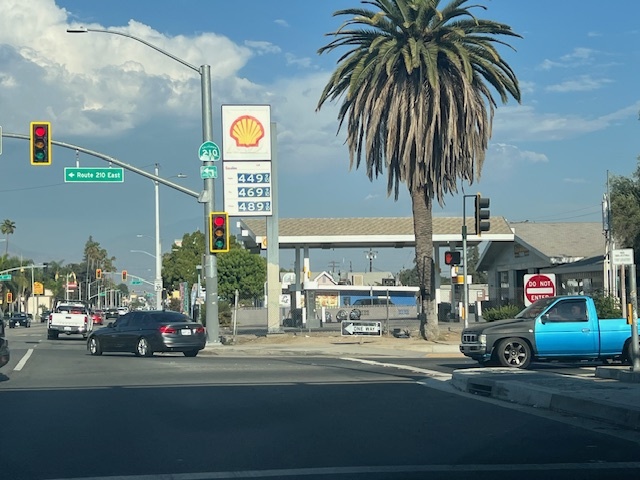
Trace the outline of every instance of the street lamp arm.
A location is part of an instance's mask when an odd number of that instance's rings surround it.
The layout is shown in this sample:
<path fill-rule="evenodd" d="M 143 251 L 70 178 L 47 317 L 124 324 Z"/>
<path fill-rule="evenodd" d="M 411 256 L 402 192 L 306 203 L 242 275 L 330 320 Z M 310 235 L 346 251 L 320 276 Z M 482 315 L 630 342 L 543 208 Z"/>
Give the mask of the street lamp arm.
<path fill-rule="evenodd" d="M 80 27 L 78 28 L 68 28 L 66 33 L 85 33 L 90 32 L 105 33 L 123 36 L 137 41 L 165 55 L 195 71 L 201 74 L 201 69 L 170 53 L 138 37 L 125 33 L 112 30 L 93 29 L 91 28 Z"/>

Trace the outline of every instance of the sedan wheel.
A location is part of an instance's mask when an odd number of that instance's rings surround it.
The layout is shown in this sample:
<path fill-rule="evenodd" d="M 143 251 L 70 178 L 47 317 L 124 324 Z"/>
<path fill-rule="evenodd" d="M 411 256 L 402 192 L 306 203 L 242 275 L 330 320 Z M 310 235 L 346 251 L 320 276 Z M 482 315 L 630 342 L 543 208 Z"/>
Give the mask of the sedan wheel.
<path fill-rule="evenodd" d="M 187 351 L 183 352 L 184 356 L 187 357 L 195 357 L 198 355 L 199 351 L 200 350 L 189 350 L 191 351 Z"/>
<path fill-rule="evenodd" d="M 88 348 L 91 355 L 98 356 L 102 354 L 102 349 L 100 345 L 100 343 L 98 339 L 94 337 L 93 337 L 89 339 L 88 344 Z"/>
<path fill-rule="evenodd" d="M 141 337 L 138 341 L 136 347 L 136 352 L 135 352 L 137 356 L 148 357 L 152 356 L 153 352 L 150 346 L 148 341 L 145 337 Z"/>
<path fill-rule="evenodd" d="M 508 338 L 503 340 L 498 344 L 497 351 L 498 360 L 502 366 L 516 368 L 526 369 L 529 365 L 531 361 L 531 350 L 528 344 L 523 340 L 519 338 Z"/>

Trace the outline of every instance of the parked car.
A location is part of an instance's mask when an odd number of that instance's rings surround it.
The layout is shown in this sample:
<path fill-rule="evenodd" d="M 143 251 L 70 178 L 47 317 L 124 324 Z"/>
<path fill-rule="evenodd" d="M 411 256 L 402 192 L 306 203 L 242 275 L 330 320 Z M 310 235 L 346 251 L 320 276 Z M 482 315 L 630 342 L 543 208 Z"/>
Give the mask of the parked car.
<path fill-rule="evenodd" d="M 9 322 L 9 328 L 13 328 L 17 326 L 23 326 L 27 328 L 31 327 L 31 320 L 27 314 L 19 312 L 20 313 L 15 313 L 10 317 Z"/>
<path fill-rule="evenodd" d="M 131 352 L 138 356 L 151 356 L 156 352 L 181 352 L 188 357 L 195 357 L 206 345 L 206 336 L 204 326 L 195 322 L 189 316 L 173 311 L 133 311 L 119 317 L 116 321 L 110 322 L 107 326 L 94 331 L 89 336 L 87 342 L 87 349 L 91 355 L 100 355 L 104 352 Z"/>

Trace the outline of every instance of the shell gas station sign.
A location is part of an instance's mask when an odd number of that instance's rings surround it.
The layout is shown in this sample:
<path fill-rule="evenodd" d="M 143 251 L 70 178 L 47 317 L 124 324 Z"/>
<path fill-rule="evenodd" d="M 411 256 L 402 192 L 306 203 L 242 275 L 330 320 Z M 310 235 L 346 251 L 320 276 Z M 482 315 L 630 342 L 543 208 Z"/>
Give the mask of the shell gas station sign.
<path fill-rule="evenodd" d="M 224 177 L 224 209 L 231 216 L 272 216 L 272 168 L 271 121 L 269 105 L 222 105 L 222 114 L 223 145 L 222 152 Z"/>
<path fill-rule="evenodd" d="M 223 157 L 223 161 L 271 161 L 271 134 L 270 105 L 222 105 Z"/>

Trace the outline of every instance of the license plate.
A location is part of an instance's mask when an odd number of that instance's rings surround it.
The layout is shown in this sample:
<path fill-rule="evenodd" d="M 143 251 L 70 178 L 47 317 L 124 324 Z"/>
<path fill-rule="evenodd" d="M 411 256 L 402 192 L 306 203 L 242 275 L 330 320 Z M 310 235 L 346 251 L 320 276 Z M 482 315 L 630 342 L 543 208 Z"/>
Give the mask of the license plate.
<path fill-rule="evenodd" d="M 65 326 L 64 329 L 66 331 L 71 331 L 71 327 L 69 326 Z"/>
<path fill-rule="evenodd" d="M 189 329 L 182 329 L 181 332 L 182 335 L 192 335 L 192 331 Z"/>

